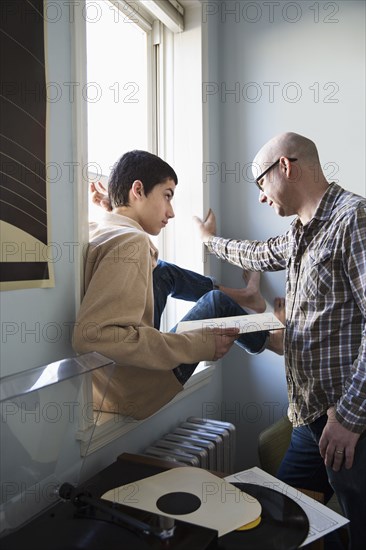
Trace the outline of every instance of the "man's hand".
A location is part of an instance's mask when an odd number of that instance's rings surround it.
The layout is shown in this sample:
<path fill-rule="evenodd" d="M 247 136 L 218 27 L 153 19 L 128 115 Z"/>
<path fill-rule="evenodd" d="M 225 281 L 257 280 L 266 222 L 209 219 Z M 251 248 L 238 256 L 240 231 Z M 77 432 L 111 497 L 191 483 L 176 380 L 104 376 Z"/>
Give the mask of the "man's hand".
<path fill-rule="evenodd" d="M 320 454 L 324 460 L 326 466 L 331 467 L 335 471 L 339 471 L 343 463 L 346 469 L 350 469 L 353 464 L 355 450 L 360 434 L 354 433 L 342 426 L 337 420 L 335 414 L 335 408 L 332 407 L 327 410 L 328 420 L 321 437 L 319 443 Z"/>
<path fill-rule="evenodd" d="M 239 332 L 239 328 L 234 328 L 220 329 L 213 329 L 208 331 L 212 333 L 215 340 L 215 354 L 213 360 L 215 361 L 223 357 L 230 349 L 234 342 L 238 336 Z"/>
<path fill-rule="evenodd" d="M 102 207 L 105 210 L 110 211 L 112 210 L 110 201 L 109 200 L 107 191 L 104 187 L 100 181 L 96 183 L 92 182 L 89 189 L 91 194 L 92 202 L 98 206 Z"/>
<path fill-rule="evenodd" d="M 200 233 L 201 240 L 205 243 L 208 241 L 209 237 L 216 235 L 216 220 L 215 215 L 210 208 L 206 217 L 203 221 L 198 217 L 194 215 L 194 219 L 198 226 Z"/>

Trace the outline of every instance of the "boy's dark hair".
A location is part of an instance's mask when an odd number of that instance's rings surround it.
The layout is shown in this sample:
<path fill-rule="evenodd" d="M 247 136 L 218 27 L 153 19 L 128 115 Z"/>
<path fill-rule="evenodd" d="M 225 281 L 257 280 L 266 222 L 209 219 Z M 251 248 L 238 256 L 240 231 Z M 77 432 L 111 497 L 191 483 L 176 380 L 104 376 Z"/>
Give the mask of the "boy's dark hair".
<path fill-rule="evenodd" d="M 109 178 L 108 187 L 108 194 L 112 207 L 125 206 L 129 206 L 129 192 L 135 180 L 140 180 L 143 184 L 146 197 L 157 184 L 163 183 L 168 179 L 173 179 L 177 186 L 178 180 L 177 175 L 171 166 L 159 157 L 146 151 L 140 150 L 134 150 L 124 154 L 114 165 Z"/>

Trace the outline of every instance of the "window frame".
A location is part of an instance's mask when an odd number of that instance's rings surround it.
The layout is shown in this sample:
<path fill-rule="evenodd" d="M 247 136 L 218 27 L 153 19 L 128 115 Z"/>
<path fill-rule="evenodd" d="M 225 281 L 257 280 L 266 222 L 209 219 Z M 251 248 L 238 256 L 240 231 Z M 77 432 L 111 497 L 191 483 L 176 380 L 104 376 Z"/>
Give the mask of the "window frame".
<path fill-rule="evenodd" d="M 174 126 L 174 83 L 174 32 L 156 20 L 149 20 L 142 6 L 144 0 L 108 0 L 121 9 L 122 5 L 130 7 L 141 3 L 141 28 L 147 32 L 148 56 L 148 84 L 152 93 L 148 93 L 149 141 L 149 150 L 161 156 L 173 165 L 175 156 L 174 145 L 174 137 L 176 130 Z M 77 240 L 80 245 L 80 251 L 75 263 L 76 276 L 75 301 L 77 310 L 80 305 L 84 291 L 83 284 L 83 251 L 88 243 L 88 187 L 85 183 L 85 167 L 88 162 L 87 135 L 87 106 L 81 95 L 75 97 L 73 119 L 75 181 L 79 182 L 75 187 L 75 224 Z M 108 444 L 148 420 L 138 421 L 120 417 L 116 423 L 115 415 L 102 414 L 94 430 L 91 418 L 81 418 L 77 437 L 81 444 L 81 455 L 86 456 Z M 85 4 L 83 0 L 75 11 L 71 45 L 72 51 L 74 80 L 80 83 L 81 88 L 87 84 L 86 59 L 87 48 L 86 33 L 86 22 L 82 15 L 82 9 Z M 161 410 L 163 410 L 209 383 L 215 369 L 214 365 L 207 363 L 197 369 L 197 373 L 187 382 L 183 390 Z M 169 234 L 165 240 L 159 239 L 158 246 L 162 256 L 167 257 L 175 237 Z M 92 388 L 86 383 L 83 398 L 87 404 L 92 400 Z M 207 192 L 202 188 L 203 203 L 207 198 Z M 167 321 L 163 320 L 162 330 L 167 330 Z M 171 325 L 171 317 L 168 324 Z"/>

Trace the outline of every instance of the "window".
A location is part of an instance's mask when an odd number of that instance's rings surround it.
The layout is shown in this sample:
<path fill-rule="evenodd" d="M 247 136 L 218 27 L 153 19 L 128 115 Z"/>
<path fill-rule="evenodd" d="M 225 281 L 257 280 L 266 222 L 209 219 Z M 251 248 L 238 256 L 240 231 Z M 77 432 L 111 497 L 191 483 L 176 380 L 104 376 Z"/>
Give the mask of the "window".
<path fill-rule="evenodd" d="M 86 0 L 86 19 L 87 89 L 89 93 L 87 104 L 88 134 L 88 174 L 90 182 L 101 182 L 106 185 L 111 168 L 118 158 L 125 152 L 132 149 L 151 149 L 148 129 L 156 123 L 151 120 L 151 111 L 148 107 L 148 99 L 151 95 L 152 85 L 149 68 L 149 64 L 151 57 L 151 33 L 138 25 L 132 12 L 127 15 L 110 1 L 103 1 L 96 6 L 95 1 Z M 97 219 L 101 211 L 89 201 L 89 219 Z"/>
<path fill-rule="evenodd" d="M 131 20 L 126 20 L 116 6 L 109 2 L 100 3 L 101 10 L 98 18 L 94 20 L 90 18 L 86 19 L 87 37 L 87 78 L 88 100 L 87 104 L 88 128 L 88 163 L 90 169 L 95 162 L 96 172 L 104 176 L 108 175 L 113 164 L 124 152 L 134 148 L 148 149 L 148 113 L 147 104 L 148 88 L 147 78 L 148 70 L 147 33 Z M 87 0 L 88 13 L 95 2 Z"/>
<path fill-rule="evenodd" d="M 179 70 L 185 50 L 184 40 L 179 33 L 175 36 L 176 25 L 170 24 L 171 30 L 159 20 L 154 19 L 155 15 L 163 19 L 163 13 L 157 10 L 149 14 L 143 12 L 144 2 L 119 2 L 87 0 L 85 5 L 87 69 L 88 171 L 89 181 L 101 181 L 106 184 L 111 167 L 123 152 L 136 148 L 149 150 L 162 156 L 176 168 L 175 159 L 179 157 L 180 148 L 186 158 L 186 142 L 177 143 L 180 139 L 175 127 L 182 124 L 181 111 L 186 119 L 186 113 L 179 103 L 185 101 L 189 87 L 180 76 L 185 72 Z M 181 168 L 177 173 L 181 184 L 178 188 L 178 199 L 174 204 L 177 219 L 154 240 L 163 258 L 198 271 L 202 271 L 201 249 L 197 242 L 194 249 L 188 244 L 192 241 L 186 238 L 187 212 L 196 213 L 194 209 L 202 200 L 202 189 L 200 185 L 183 177 Z M 188 311 L 192 304 L 169 299 L 162 323 L 162 330 L 168 330 Z M 102 211 L 89 201 L 89 219 L 96 219 Z M 189 156 L 189 164 L 195 156 L 191 150 Z M 197 112 L 195 121 L 199 121 L 201 112 Z M 195 125 L 190 121 L 191 129 L 196 131 Z M 177 91 L 187 88 L 180 96 Z"/>
<path fill-rule="evenodd" d="M 202 273 L 206 265 L 203 261 L 200 243 L 191 219 L 194 214 L 203 215 L 207 191 L 202 186 L 203 124 L 201 93 L 202 79 L 202 64 L 201 49 L 202 35 L 200 3 L 190 0 L 185 15 L 186 32 L 177 32 L 183 29 L 183 17 L 176 0 L 116 0 L 106 1 L 86 0 L 84 14 L 80 12 L 74 36 L 75 69 L 79 79 L 84 82 L 88 101 L 79 101 L 75 114 L 77 137 L 75 150 L 78 159 L 84 159 L 90 173 L 86 179 L 84 170 L 80 175 L 84 177 L 83 186 L 78 192 L 80 240 L 87 243 L 87 178 L 107 177 L 111 165 L 127 149 L 144 148 L 159 155 L 172 165 L 178 174 L 179 182 L 174 203 L 176 217 L 162 233 L 157 246 L 162 258 Z M 113 420 L 104 422 L 95 432 L 90 452 L 121 435 L 137 423 L 127 419 L 125 423 Z M 163 331 L 172 327 L 191 305 L 173 299 L 168 305 L 165 324 L 161 324 Z M 185 387 L 207 383 L 207 371 L 194 377 Z M 87 440 L 87 425 L 80 430 L 80 440 Z M 106 39 L 101 39 L 101 33 L 106 33 Z M 80 276 L 82 281 L 82 265 L 80 265 Z"/>

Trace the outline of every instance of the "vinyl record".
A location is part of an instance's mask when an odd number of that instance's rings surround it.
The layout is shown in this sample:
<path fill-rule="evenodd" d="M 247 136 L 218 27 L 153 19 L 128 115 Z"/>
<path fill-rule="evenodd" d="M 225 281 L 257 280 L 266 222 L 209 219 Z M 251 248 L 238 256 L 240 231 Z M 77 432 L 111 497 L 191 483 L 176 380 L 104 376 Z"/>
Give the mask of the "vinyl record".
<path fill-rule="evenodd" d="M 237 530 L 220 537 L 218 541 L 218 548 L 221 550 L 292 550 L 298 548 L 308 535 L 309 527 L 309 522 L 307 516 L 303 510 L 294 500 L 279 492 L 269 488 L 258 485 L 246 483 L 232 483 L 238 488 L 259 501 L 262 507 L 261 522 L 256 526 L 249 530 Z"/>

